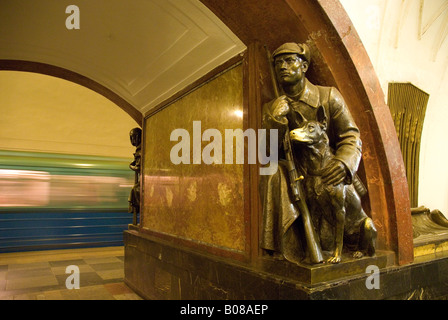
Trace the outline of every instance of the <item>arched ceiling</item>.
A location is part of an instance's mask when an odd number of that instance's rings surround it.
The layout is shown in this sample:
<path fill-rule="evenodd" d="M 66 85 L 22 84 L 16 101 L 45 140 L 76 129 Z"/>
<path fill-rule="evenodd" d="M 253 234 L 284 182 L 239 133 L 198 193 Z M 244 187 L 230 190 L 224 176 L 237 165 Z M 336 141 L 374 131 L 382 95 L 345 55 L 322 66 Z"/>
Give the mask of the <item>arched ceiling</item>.
<path fill-rule="evenodd" d="M 208 9 L 198 0 L 107 0 L 100 1 L 78 0 L 74 2 L 47 0 L 32 1 L 26 0 L 0 0 L 0 59 L 29 61 L 47 64 L 72 71 L 88 78 L 107 88 L 128 102 L 144 115 L 154 107 L 216 67 L 245 50 L 245 45 Z M 70 19 L 71 12 L 66 13 L 66 8 L 73 3 L 79 8 L 79 29 L 67 29 L 65 20 Z"/>

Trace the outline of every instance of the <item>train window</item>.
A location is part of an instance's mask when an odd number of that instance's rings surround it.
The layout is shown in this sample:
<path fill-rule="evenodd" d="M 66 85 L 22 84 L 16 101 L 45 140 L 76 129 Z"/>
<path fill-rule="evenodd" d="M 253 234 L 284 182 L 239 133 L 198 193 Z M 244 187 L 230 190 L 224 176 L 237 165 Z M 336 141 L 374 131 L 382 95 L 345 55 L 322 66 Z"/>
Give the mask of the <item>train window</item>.
<path fill-rule="evenodd" d="M 24 170 L 14 170 L 0 169 L 0 207 L 36 206 L 45 206 L 49 204 L 50 188 L 50 177 L 49 172 Z"/>
<path fill-rule="evenodd" d="M 80 205 L 85 206 L 91 206 L 123 204 L 127 205 L 127 194 L 129 190 L 129 183 L 125 178 L 105 176 L 86 176 L 64 175 L 53 175 L 51 178 L 51 204 L 58 206 L 62 204 L 76 206 Z"/>
<path fill-rule="evenodd" d="M 0 207 L 39 207 L 72 208 L 86 207 L 97 208 L 127 208 L 128 203 L 127 200 L 133 182 L 129 177 L 92 175 L 69 175 L 52 174 L 42 171 L 20 170 L 14 170 L 0 169 Z"/>

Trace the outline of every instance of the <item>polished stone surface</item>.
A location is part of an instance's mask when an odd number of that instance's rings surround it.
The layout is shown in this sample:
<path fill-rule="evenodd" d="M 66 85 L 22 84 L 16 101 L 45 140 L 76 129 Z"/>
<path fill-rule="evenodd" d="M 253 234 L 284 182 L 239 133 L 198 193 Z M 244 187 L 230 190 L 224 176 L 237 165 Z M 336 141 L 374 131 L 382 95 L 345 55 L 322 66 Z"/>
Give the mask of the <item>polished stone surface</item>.
<path fill-rule="evenodd" d="M 145 120 L 143 184 L 144 185 L 141 226 L 145 229 L 219 247 L 228 248 L 242 252 L 245 246 L 244 196 L 243 185 L 243 164 L 225 164 L 225 129 L 243 129 L 242 65 L 238 65 L 196 89 Z M 221 154 L 209 153 L 213 156 L 222 159 L 222 164 L 205 164 L 200 157 L 200 164 L 194 164 L 193 153 L 204 150 L 211 142 L 201 140 L 202 133 L 208 129 L 218 129 L 221 136 Z M 173 164 L 170 157 L 171 149 L 181 141 L 177 136 L 173 142 L 169 140 L 174 129 L 185 129 L 190 137 L 188 154 L 191 164 Z M 199 136 L 193 129 L 193 121 L 200 121 Z M 236 162 L 236 147 L 234 143 L 233 154 L 233 163 Z M 195 144 L 195 138 L 199 140 L 199 144 Z"/>
<path fill-rule="evenodd" d="M 314 285 L 320 283 L 332 281 L 365 274 L 367 266 L 374 266 L 383 269 L 394 265 L 394 253 L 390 251 L 377 251 L 374 257 L 367 256 L 357 259 L 353 258 L 349 252 L 344 252 L 342 256 L 343 258 L 342 262 L 338 264 L 325 263 L 315 264 L 304 263 L 300 264 L 291 263 L 285 260 L 273 259 L 265 256 L 261 260 L 262 270 L 278 276 L 286 276 L 290 279 L 299 281 L 307 284 Z M 330 256 L 327 252 L 324 256 Z"/>
<path fill-rule="evenodd" d="M 105 248 L 76 249 L 7 253 L 0 254 L 0 300 L 140 300 L 143 299 L 123 283 L 124 272 L 124 258 L 123 247 L 107 247 Z M 66 272 L 66 266 L 75 265 L 79 267 L 80 275 L 80 289 L 66 289 L 66 279 L 70 276 Z"/>
<path fill-rule="evenodd" d="M 126 231 L 124 235 L 126 264 L 125 269 L 125 283 L 146 299 L 188 300 L 192 299 L 261 300 L 406 300 L 419 299 L 423 300 L 448 299 L 448 254 L 436 254 L 417 257 L 415 263 L 404 266 L 379 265 L 378 288 L 370 288 L 365 284 L 372 282 L 368 279 L 373 274 L 366 271 L 337 279 L 311 284 L 264 270 L 257 266 L 220 258 L 173 246 L 170 244 L 134 231 Z M 369 258 L 365 262 L 376 263 Z M 351 266 L 346 264 L 347 270 Z"/>

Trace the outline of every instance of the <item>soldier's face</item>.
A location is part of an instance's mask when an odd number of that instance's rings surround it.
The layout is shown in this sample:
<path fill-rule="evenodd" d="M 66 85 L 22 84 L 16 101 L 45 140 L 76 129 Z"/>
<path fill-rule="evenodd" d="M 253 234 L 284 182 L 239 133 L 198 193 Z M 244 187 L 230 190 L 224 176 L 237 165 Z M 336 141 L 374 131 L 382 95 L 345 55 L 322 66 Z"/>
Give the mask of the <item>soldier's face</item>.
<path fill-rule="evenodd" d="M 275 69 L 278 81 L 282 84 L 294 84 L 299 82 L 303 78 L 308 66 L 307 63 L 300 58 L 295 54 L 283 54 L 276 57 L 274 61 L 275 65 Z"/>

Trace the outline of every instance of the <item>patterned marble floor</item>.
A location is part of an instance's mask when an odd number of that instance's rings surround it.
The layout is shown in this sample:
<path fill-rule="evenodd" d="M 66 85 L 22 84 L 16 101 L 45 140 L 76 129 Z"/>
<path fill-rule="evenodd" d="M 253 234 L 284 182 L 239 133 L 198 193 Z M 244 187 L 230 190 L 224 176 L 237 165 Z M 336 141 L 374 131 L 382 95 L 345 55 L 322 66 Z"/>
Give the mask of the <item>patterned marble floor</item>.
<path fill-rule="evenodd" d="M 135 293 L 123 282 L 124 274 L 124 247 L 109 247 L 103 248 L 74 249 L 12 253 L 0 253 L 0 300 L 134 300 L 142 299 Z M 79 289 L 66 289 L 66 279 L 73 274 L 65 269 L 71 265 L 77 266 L 79 270 Z"/>

